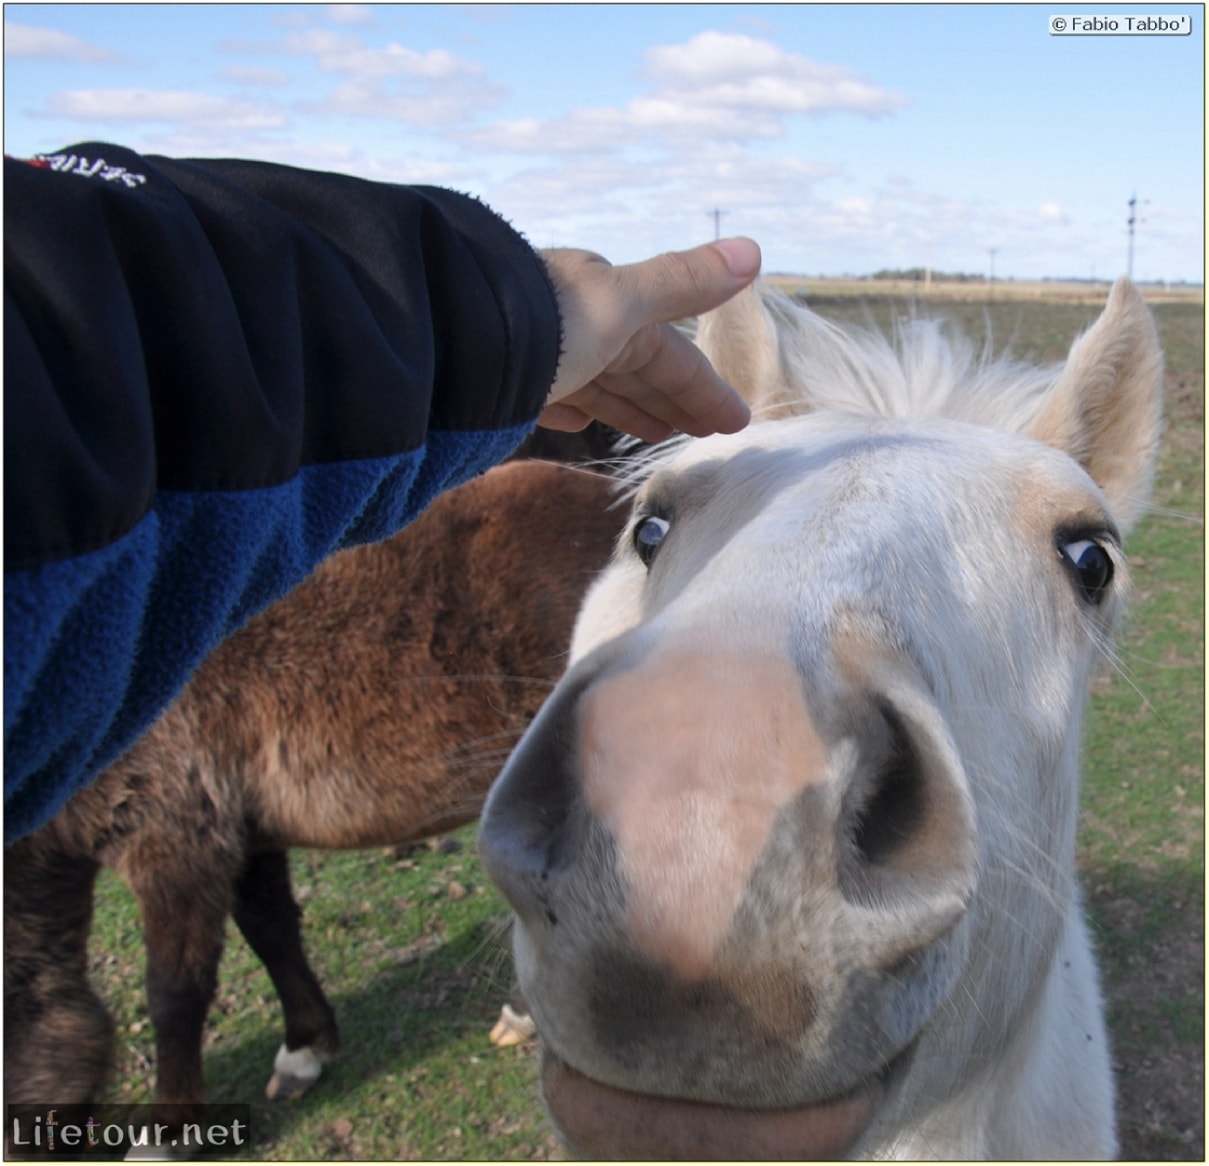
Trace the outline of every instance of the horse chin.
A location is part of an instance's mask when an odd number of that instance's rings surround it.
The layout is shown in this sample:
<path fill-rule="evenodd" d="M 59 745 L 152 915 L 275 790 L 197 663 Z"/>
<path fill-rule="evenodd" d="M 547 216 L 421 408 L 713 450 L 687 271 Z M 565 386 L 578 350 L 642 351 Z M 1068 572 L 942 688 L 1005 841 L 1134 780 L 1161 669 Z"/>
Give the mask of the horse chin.
<path fill-rule="evenodd" d="M 797 1107 L 767 1109 L 739 1107 L 637 1093 L 596 1081 L 567 1064 L 547 1048 L 542 1051 L 542 1087 L 547 1107 L 569 1149 L 585 1158 L 623 1160 L 798 1160 L 836 1160 L 852 1150 L 876 1115 L 898 1067 L 897 1063 L 839 1096 Z"/>

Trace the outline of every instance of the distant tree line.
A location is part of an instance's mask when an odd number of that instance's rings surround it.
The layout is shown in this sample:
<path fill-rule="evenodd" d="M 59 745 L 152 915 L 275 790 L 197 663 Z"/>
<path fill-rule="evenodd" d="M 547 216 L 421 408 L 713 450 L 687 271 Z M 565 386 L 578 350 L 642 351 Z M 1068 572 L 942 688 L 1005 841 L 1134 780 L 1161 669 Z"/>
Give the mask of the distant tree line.
<path fill-rule="evenodd" d="M 927 269 L 922 266 L 903 269 L 883 269 L 873 273 L 869 278 L 875 280 L 911 281 L 924 282 L 928 277 Z M 947 272 L 932 270 L 930 278 L 934 281 L 952 283 L 980 283 L 987 282 L 987 277 L 981 273 Z"/>

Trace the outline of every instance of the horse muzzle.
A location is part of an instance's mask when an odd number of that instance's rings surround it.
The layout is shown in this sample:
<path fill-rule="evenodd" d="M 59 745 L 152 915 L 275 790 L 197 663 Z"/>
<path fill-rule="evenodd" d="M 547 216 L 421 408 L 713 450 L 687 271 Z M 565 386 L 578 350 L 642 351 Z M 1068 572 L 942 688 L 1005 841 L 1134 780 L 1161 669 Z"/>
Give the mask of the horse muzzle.
<path fill-rule="evenodd" d="M 964 960 L 964 915 L 977 879 L 975 822 L 965 776 L 934 703 L 912 668 L 883 659 L 849 667 L 842 702 L 813 701 L 792 663 L 769 651 L 711 653 L 624 636 L 573 666 L 530 729 L 489 796 L 479 841 L 485 864 L 516 912 L 517 974 L 547 1050 L 542 1082 L 550 1109 L 571 1145 L 591 1155 L 653 1158 L 826 1158 L 848 1152 L 878 1110 L 890 1073 L 952 988 Z"/>

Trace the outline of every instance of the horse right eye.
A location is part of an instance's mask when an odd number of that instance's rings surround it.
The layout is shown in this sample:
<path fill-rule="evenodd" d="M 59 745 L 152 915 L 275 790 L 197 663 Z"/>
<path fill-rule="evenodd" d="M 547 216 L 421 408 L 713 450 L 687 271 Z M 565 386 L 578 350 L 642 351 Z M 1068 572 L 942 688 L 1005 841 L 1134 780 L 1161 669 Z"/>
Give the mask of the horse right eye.
<path fill-rule="evenodd" d="M 1113 577 L 1113 563 L 1109 554 L 1099 542 L 1090 538 L 1076 541 L 1060 543 L 1059 549 L 1070 568 L 1085 601 L 1094 606 L 1103 600 Z"/>
<path fill-rule="evenodd" d="M 644 517 L 638 522 L 633 531 L 633 543 L 636 553 L 643 564 L 649 568 L 655 556 L 670 530 L 670 521 L 653 514 Z"/>

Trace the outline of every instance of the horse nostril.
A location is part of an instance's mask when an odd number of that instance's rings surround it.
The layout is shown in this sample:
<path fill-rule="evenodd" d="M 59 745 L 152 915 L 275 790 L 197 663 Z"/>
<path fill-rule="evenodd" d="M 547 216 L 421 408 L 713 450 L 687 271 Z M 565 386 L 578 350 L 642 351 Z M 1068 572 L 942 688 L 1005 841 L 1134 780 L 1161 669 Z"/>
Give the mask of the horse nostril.
<path fill-rule="evenodd" d="M 976 872 L 975 833 L 963 771 L 928 710 L 927 701 L 903 691 L 892 698 L 876 695 L 853 736 L 858 742 L 841 811 L 840 890 L 850 902 L 877 909 L 901 910 L 917 920 L 934 914 L 936 930 L 948 928 L 971 891 Z"/>
<path fill-rule="evenodd" d="M 923 819 L 925 807 L 925 790 L 918 757 L 902 724 L 889 708 L 880 710 L 890 730 L 889 754 L 876 769 L 874 778 L 863 787 L 857 786 L 859 802 L 851 813 L 850 831 L 853 845 L 862 863 L 877 865 L 890 861 L 910 840 Z"/>
<path fill-rule="evenodd" d="M 559 685 L 528 729 L 489 792 L 480 821 L 479 850 L 490 876 L 521 918 L 554 925 L 557 917 L 550 906 L 551 884 L 566 865 L 573 861 L 582 822 L 582 806 L 576 777 L 574 716 L 580 685 Z"/>

